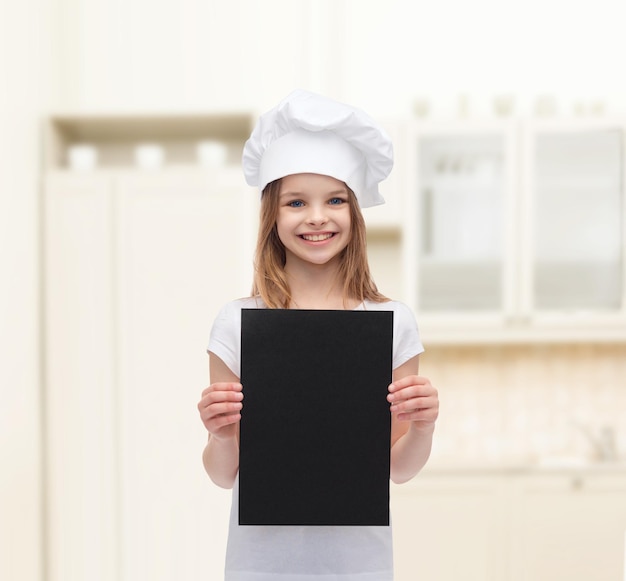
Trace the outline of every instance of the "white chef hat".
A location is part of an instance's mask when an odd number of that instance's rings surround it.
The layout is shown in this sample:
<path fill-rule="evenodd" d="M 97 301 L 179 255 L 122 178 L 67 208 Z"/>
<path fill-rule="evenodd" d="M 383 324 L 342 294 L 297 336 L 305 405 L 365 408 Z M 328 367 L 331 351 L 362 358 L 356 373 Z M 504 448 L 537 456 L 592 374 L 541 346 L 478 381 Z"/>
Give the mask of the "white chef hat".
<path fill-rule="evenodd" d="M 362 208 L 383 204 L 384 200 L 378 190 L 378 184 L 388 176 L 393 166 L 393 147 L 389 136 L 377 123 L 361 110 L 308 91 L 295 90 L 275 107 L 260 117 L 243 150 L 243 169 L 248 185 L 257 187 L 262 191 L 268 183 L 285 176 L 300 173 L 315 173 L 330 176 L 346 183 L 355 193 Z"/>

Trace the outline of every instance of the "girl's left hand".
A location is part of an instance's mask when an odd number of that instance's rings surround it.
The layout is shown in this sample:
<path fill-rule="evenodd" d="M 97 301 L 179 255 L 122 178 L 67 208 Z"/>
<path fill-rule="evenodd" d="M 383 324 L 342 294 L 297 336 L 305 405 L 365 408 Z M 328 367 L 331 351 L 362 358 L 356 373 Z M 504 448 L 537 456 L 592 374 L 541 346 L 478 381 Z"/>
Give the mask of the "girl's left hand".
<path fill-rule="evenodd" d="M 391 405 L 390 409 L 400 421 L 413 421 L 415 427 L 424 427 L 433 426 L 438 416 L 439 404 L 438 393 L 427 378 L 415 375 L 408 375 L 393 382 L 388 388 L 389 392 L 387 398 Z"/>

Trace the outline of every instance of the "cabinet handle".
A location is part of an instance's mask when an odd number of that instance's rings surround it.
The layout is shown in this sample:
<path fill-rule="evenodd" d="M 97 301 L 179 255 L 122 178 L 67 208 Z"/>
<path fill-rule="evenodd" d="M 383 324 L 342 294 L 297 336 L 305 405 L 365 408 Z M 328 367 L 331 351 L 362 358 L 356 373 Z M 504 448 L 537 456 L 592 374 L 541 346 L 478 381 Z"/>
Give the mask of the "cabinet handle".
<path fill-rule="evenodd" d="M 574 477 L 571 482 L 571 486 L 573 490 L 581 490 L 583 487 L 584 482 L 582 477 Z"/>
<path fill-rule="evenodd" d="M 422 209 L 423 207 L 422 224 L 419 225 L 423 230 L 423 236 L 422 241 L 423 247 L 422 249 L 423 255 L 430 255 L 433 250 L 433 237 L 432 233 L 434 221 L 433 206 L 433 191 L 429 188 L 425 188 L 423 191 L 423 196 Z"/>

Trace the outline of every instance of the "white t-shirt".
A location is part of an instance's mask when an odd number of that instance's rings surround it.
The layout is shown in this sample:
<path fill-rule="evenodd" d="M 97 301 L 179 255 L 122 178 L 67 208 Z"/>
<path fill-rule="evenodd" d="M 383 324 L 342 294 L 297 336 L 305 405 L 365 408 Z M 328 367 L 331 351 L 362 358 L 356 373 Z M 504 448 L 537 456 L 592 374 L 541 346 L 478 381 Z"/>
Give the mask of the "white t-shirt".
<path fill-rule="evenodd" d="M 391 526 L 238 526 L 238 482 L 236 480 L 233 491 L 224 581 L 393 581 L 392 537 Z M 208 349 L 222 360 L 236 376 L 240 378 L 240 333 L 242 308 L 265 308 L 264 302 L 256 298 L 246 298 L 230 302 L 221 309 L 212 327 Z M 385 310 L 394 312 L 393 347 L 393 370 L 423 351 L 414 315 L 405 304 L 395 301 L 380 303 L 365 301 L 354 310 Z"/>

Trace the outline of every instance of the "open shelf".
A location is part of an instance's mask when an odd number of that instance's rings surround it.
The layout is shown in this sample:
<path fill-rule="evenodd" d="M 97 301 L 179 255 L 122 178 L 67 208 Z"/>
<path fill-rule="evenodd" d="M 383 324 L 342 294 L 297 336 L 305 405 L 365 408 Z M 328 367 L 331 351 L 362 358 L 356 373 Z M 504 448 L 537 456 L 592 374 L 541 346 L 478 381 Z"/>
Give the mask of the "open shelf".
<path fill-rule="evenodd" d="M 146 114 L 90 114 L 52 115 L 44 121 L 44 170 L 68 168 L 68 154 L 72 147 L 84 145 L 94 149 L 97 154 L 97 166 L 103 168 L 132 166 L 135 162 L 135 151 L 138 146 L 148 144 L 160 147 L 164 155 L 163 163 L 167 165 L 192 165 L 198 163 L 197 146 L 203 142 L 215 143 L 224 147 L 223 157 L 227 165 L 240 163 L 242 146 L 252 130 L 254 118 L 251 113 L 225 113 L 221 114 L 172 114 L 168 115 Z"/>

